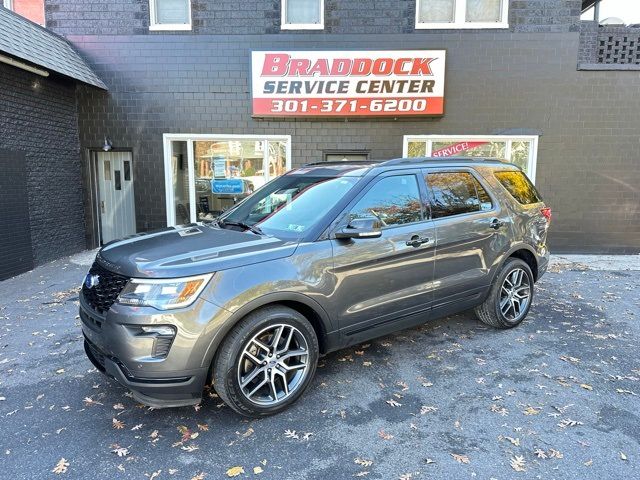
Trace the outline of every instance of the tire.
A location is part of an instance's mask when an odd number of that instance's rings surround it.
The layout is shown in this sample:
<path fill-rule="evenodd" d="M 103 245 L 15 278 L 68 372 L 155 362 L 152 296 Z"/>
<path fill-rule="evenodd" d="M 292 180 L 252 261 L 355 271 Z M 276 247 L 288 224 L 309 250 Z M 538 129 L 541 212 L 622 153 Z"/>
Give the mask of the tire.
<path fill-rule="evenodd" d="M 512 328 L 520 324 L 526 317 L 533 301 L 534 283 L 533 275 L 527 263 L 517 258 L 508 258 L 496 277 L 486 300 L 474 310 L 479 320 L 490 326 L 503 329 Z M 522 282 L 520 288 L 511 289 L 508 285 L 518 278 L 515 272 L 522 272 Z M 528 287 L 528 295 L 526 303 L 521 297 L 525 291 L 525 286 Z M 509 297 L 508 290 L 513 290 L 518 293 Z M 501 308 L 502 302 L 506 300 L 504 307 L 506 311 Z M 519 302 L 519 310 L 516 315 L 516 306 Z M 512 302 L 506 298 L 514 298 Z"/>
<path fill-rule="evenodd" d="M 315 374 L 319 353 L 319 346 L 316 334 L 310 322 L 298 312 L 285 306 L 269 306 L 250 313 L 235 326 L 221 344 L 214 360 L 213 369 L 214 389 L 226 404 L 238 413 L 250 417 L 259 417 L 279 413 L 299 399 L 310 384 Z M 275 350 L 273 343 L 278 342 Z"/>

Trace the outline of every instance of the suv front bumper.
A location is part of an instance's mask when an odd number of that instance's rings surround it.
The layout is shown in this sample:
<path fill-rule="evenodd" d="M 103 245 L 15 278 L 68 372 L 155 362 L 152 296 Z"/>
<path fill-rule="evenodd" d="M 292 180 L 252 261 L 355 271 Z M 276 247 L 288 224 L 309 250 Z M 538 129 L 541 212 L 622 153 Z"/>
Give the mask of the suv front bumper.
<path fill-rule="evenodd" d="M 137 401 L 156 408 L 194 405 L 201 401 L 203 390 L 209 374 L 209 365 L 202 365 L 212 337 L 216 330 L 210 327 L 217 317 L 226 312 L 209 302 L 199 299 L 189 307 L 178 310 L 162 312 L 146 307 L 131 307 L 115 303 L 105 315 L 100 315 L 88 306 L 80 294 L 80 314 L 86 355 L 96 368 L 130 390 Z M 166 356 L 161 358 L 153 355 L 155 338 L 135 334 L 136 327 L 141 325 L 172 325 L 176 330 L 176 334 Z"/>

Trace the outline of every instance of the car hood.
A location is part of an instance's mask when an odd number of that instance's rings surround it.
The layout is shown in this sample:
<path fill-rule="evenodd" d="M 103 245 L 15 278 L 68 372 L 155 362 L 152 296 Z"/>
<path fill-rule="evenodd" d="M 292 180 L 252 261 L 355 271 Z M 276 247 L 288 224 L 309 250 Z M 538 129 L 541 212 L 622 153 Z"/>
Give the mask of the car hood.
<path fill-rule="evenodd" d="M 174 278 L 202 274 L 267 261 L 292 255 L 297 247 L 298 242 L 281 240 L 277 238 L 215 227 L 206 225 L 197 224 L 189 226 L 170 228 L 151 233 L 140 234 L 107 244 L 97 254 L 96 261 L 109 270 L 129 277 L 144 278 Z"/>

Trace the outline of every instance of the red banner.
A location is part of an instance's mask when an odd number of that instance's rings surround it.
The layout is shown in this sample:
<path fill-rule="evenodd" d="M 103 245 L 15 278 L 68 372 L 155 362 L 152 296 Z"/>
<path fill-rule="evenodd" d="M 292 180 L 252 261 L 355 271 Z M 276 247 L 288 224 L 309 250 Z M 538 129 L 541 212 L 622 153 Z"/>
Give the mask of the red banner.
<path fill-rule="evenodd" d="M 474 142 L 464 141 L 466 142 L 461 142 L 433 151 L 431 155 L 433 157 L 444 157 L 455 156 L 461 152 L 466 151 L 488 144 L 490 142 L 484 141 L 478 141 Z"/>
<path fill-rule="evenodd" d="M 253 99 L 253 114 L 258 115 L 299 116 L 303 115 L 322 116 L 368 116 L 372 115 L 381 116 L 398 116 L 400 111 L 404 115 L 431 115 L 440 113 L 443 108 L 443 97 L 437 97 L 426 98 L 420 97 L 391 98 L 387 97 L 365 98 L 326 98 L 293 99 L 289 98 L 259 98 Z"/>

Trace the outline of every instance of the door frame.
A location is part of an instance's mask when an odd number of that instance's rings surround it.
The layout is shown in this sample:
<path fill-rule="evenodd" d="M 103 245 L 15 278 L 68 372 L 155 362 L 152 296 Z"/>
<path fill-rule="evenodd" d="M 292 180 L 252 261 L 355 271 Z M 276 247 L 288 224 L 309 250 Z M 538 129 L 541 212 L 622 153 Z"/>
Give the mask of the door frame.
<path fill-rule="evenodd" d="M 167 226 L 176 226 L 176 221 L 174 200 L 172 160 L 171 141 L 187 141 L 187 160 L 186 165 L 188 174 L 189 190 L 190 217 L 192 221 L 196 220 L 195 162 L 194 155 L 194 141 L 213 141 L 236 140 L 262 141 L 277 140 L 285 142 L 285 146 L 287 169 L 292 169 L 291 148 L 291 135 L 233 134 L 187 134 L 163 133 L 163 142 L 164 171 L 165 189 L 165 205 Z M 268 148 L 264 148 L 263 164 L 268 161 Z"/>
<path fill-rule="evenodd" d="M 97 153 L 103 153 L 130 153 L 132 186 L 134 202 L 134 218 L 135 216 L 135 188 L 134 157 L 133 150 L 128 148 L 113 148 L 107 152 L 99 147 L 90 147 L 85 149 L 84 162 L 82 170 L 84 189 L 85 233 L 85 237 L 87 248 L 92 249 L 97 248 L 103 245 L 102 238 L 101 216 L 100 209 L 100 195 L 98 175 L 98 162 Z"/>

